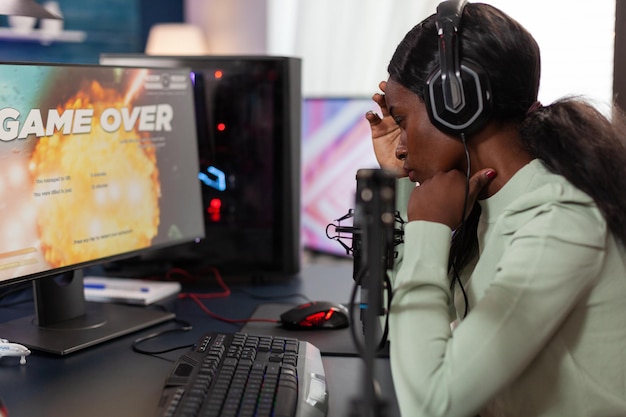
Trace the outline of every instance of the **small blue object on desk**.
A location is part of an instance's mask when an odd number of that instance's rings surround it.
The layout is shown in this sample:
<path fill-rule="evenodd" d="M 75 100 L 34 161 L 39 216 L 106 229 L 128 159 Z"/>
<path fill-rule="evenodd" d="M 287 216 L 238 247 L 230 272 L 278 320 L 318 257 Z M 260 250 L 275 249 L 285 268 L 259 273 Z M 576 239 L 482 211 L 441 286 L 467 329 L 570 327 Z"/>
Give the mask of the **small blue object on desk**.
<path fill-rule="evenodd" d="M 148 305 L 179 293 L 181 289 L 180 283 L 176 282 L 167 282 L 143 280 L 139 279 L 104 277 L 88 276 L 84 278 L 84 288 L 85 298 L 87 301 L 104 302 L 113 302 L 142 305 Z"/>
<path fill-rule="evenodd" d="M 149 287 L 125 288 L 121 287 L 117 287 L 103 283 L 85 283 L 83 288 L 90 290 L 108 290 L 115 289 L 127 291 L 150 292 L 150 288 Z"/>

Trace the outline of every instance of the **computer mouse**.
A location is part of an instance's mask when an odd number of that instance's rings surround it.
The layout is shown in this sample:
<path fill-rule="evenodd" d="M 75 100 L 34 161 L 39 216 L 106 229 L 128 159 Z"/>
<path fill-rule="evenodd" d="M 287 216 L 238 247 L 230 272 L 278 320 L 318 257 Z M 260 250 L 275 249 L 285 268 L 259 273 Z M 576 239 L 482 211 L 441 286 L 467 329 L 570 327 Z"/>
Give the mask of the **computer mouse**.
<path fill-rule="evenodd" d="M 338 329 L 347 327 L 349 324 L 349 312 L 347 307 L 339 303 L 324 301 L 314 301 L 296 306 L 281 314 L 280 321 L 284 328 L 293 329 Z"/>

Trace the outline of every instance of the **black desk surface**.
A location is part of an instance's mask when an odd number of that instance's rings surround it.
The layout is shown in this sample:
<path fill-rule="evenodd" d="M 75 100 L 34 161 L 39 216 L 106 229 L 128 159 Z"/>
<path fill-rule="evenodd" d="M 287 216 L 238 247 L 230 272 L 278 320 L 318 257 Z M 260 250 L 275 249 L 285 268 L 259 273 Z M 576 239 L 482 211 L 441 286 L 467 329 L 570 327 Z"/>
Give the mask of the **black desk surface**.
<path fill-rule="evenodd" d="M 0 396 L 4 401 L 10 417 L 44 416 L 48 417 L 97 416 L 135 417 L 153 416 L 160 396 L 163 382 L 176 358 L 183 353 L 183 349 L 156 356 L 145 355 L 134 352 L 131 346 L 136 338 L 179 326 L 172 321 L 100 345 L 63 356 L 34 352 L 27 358 L 27 365 L 21 366 L 16 358 L 0 358 Z M 231 284 L 232 293 L 229 297 L 205 300 L 204 304 L 213 312 L 225 317 L 245 319 L 253 315 L 259 306 L 266 303 L 298 304 L 306 300 L 294 294 L 303 294 L 311 300 L 325 300 L 348 303 L 352 286 L 352 265 L 348 263 L 306 265 L 298 276 L 279 283 L 248 284 L 244 283 Z M 361 398 L 363 389 L 363 361 L 353 355 L 323 355 L 330 400 L 329 417 L 351 417 L 351 401 Z M 178 318 L 191 323 L 193 327 L 191 331 L 170 333 L 142 344 L 143 349 L 155 350 L 192 344 L 206 331 L 238 331 L 243 324 L 230 324 L 211 318 L 189 299 L 174 301 L 172 308 Z M 399 416 L 387 358 L 377 358 L 375 372 L 389 407 L 386 417 Z M 0 322 L 32 313 L 32 302 L 0 309 Z M 306 332 L 299 332 L 294 336 L 304 341 L 309 338 Z M 323 336 L 318 333 L 310 337 L 319 340 Z M 213 287 L 204 289 L 208 292 L 220 290 Z M 326 330 L 330 338 L 337 334 Z"/>

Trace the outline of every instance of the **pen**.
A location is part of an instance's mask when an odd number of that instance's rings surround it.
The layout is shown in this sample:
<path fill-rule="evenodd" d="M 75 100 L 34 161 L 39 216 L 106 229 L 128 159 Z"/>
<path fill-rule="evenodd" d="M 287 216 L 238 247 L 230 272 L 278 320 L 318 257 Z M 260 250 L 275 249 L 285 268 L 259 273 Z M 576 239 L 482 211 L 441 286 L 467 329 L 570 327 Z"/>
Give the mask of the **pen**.
<path fill-rule="evenodd" d="M 102 283 L 85 283 L 84 286 L 85 289 L 100 290 L 110 289 L 114 289 L 126 291 L 148 292 L 151 290 L 147 287 L 135 287 L 115 286 L 109 285 Z"/>

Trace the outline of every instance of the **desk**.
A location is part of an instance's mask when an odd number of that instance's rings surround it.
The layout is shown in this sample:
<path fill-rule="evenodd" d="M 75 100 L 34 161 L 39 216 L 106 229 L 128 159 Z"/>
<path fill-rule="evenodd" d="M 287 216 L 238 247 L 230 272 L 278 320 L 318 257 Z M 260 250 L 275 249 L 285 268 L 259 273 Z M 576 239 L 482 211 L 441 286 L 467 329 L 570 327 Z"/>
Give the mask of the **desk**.
<path fill-rule="evenodd" d="M 170 370 L 173 362 L 185 350 L 180 350 L 153 357 L 132 352 L 131 344 L 137 337 L 176 327 L 176 323 L 168 322 L 149 329 L 62 357 L 35 352 L 29 356 L 26 366 L 20 366 L 17 358 L 4 358 L 0 360 L 0 393 L 9 411 L 9 417 L 70 417 L 75 416 L 86 417 L 134 417 L 153 416 L 165 378 Z M 242 285 L 233 288 L 233 294 L 227 298 L 207 300 L 205 304 L 216 313 L 229 318 L 248 318 L 258 305 L 267 301 L 252 297 L 248 293 L 267 297 L 285 294 L 301 293 L 312 299 L 348 302 L 352 284 L 352 263 L 332 263 L 305 265 L 300 275 L 280 284 Z M 350 417 L 350 401 L 361 396 L 362 385 L 362 360 L 355 357 L 323 356 L 330 398 L 329 417 Z M 177 317 L 192 323 L 192 331 L 169 334 L 142 345 L 146 349 L 157 349 L 193 344 L 205 331 L 237 331 L 241 326 L 226 323 L 210 318 L 190 300 L 178 300 L 173 307 Z M 399 416 L 387 358 L 378 358 L 376 372 L 385 398 L 389 403 L 388 417 Z M 0 312 L 1 321 L 21 315 L 32 314 L 32 304 L 28 303 Z M 302 298 L 292 296 L 280 300 L 285 302 L 302 303 Z M 305 333 L 299 332 L 297 337 L 306 341 Z"/>

